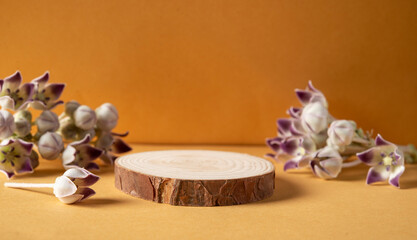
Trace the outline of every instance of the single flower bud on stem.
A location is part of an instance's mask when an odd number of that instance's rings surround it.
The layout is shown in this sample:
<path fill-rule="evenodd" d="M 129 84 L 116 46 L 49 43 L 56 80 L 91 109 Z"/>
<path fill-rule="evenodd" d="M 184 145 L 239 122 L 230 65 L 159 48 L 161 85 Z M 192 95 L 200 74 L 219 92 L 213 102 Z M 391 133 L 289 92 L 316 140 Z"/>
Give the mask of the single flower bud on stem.
<path fill-rule="evenodd" d="M 96 183 L 100 178 L 87 170 L 82 168 L 75 167 L 69 169 L 61 176 L 56 179 L 55 183 L 18 183 L 8 182 L 4 183 L 4 187 L 17 188 L 52 188 L 55 196 L 62 202 L 66 204 L 70 204 L 74 203 L 79 202 L 92 196 L 95 194 L 95 191 L 88 187 Z"/>

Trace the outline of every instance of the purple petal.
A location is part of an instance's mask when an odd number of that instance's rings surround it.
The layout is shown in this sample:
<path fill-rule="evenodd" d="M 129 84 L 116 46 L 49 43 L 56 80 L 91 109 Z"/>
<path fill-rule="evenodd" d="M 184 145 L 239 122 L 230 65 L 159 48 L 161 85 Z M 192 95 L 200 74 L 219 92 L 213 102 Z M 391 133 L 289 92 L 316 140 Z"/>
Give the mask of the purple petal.
<path fill-rule="evenodd" d="M 281 143 L 280 149 L 281 147 L 282 151 L 290 155 L 294 155 L 296 151 L 300 144 L 300 139 L 296 138 L 290 138 Z"/>
<path fill-rule="evenodd" d="M 26 142 L 22 140 L 18 139 L 17 138 L 16 143 L 20 146 L 17 146 L 23 150 L 25 154 L 29 156 L 31 152 L 33 147 L 33 143 Z"/>
<path fill-rule="evenodd" d="M 394 186 L 399 188 L 399 179 L 400 177 L 403 173 L 405 169 L 405 167 L 401 165 L 402 166 L 393 166 L 391 169 L 391 173 L 389 179 L 389 183 Z"/>
<path fill-rule="evenodd" d="M 17 72 L 10 76 L 5 78 L 4 80 L 3 89 L 1 90 L 11 89 L 9 90 L 13 92 L 18 89 L 19 85 L 21 84 L 22 78 L 22 77 L 19 71 L 17 71 Z"/>
<path fill-rule="evenodd" d="M 381 158 L 379 149 L 375 147 L 373 147 L 363 152 L 359 153 L 356 154 L 359 159 L 363 162 L 368 165 L 374 165 L 378 163 L 382 160 Z"/>
<path fill-rule="evenodd" d="M 112 132 L 111 135 L 120 137 L 124 137 L 128 136 L 129 132 L 129 131 L 124 132 L 126 133 L 118 133 Z"/>
<path fill-rule="evenodd" d="M 292 120 L 288 119 L 278 119 L 277 122 L 278 130 L 281 134 L 286 135 L 288 133 L 289 133 L 292 122 Z"/>
<path fill-rule="evenodd" d="M 29 99 L 30 101 L 32 97 L 34 92 L 34 87 L 33 83 L 26 83 L 19 87 L 18 97 L 19 97 L 17 101 L 16 99 L 16 103 L 15 108 L 22 109 L 23 109 L 23 105 L 24 107 Z"/>
<path fill-rule="evenodd" d="M 275 138 L 266 139 L 266 145 L 270 147 L 273 151 L 278 152 L 279 149 L 283 139 L 279 137 L 275 137 Z"/>
<path fill-rule="evenodd" d="M 49 105 L 48 109 L 51 110 L 55 108 L 55 107 L 64 103 L 64 101 L 60 101 L 62 100 L 58 101 L 50 105 Z"/>
<path fill-rule="evenodd" d="M 83 198 L 78 201 L 80 201 L 84 200 L 94 195 L 95 195 L 95 191 L 93 189 L 87 188 L 79 188 L 76 193 L 76 194 L 80 194 L 83 195 Z"/>
<path fill-rule="evenodd" d="M 34 91 L 34 84 L 32 83 L 26 83 L 19 87 L 19 91 L 18 95 L 23 98 L 26 99 L 31 99 Z"/>
<path fill-rule="evenodd" d="M 301 123 L 299 120 L 294 120 L 292 123 L 291 128 L 290 126 L 290 131 L 292 135 L 297 136 L 303 136 L 305 133 Z"/>
<path fill-rule="evenodd" d="M 378 166 L 371 167 L 368 172 L 367 179 L 367 184 L 371 184 L 375 182 L 384 181 L 389 177 L 389 170 L 388 172 L 386 166 L 382 165 L 376 165 Z"/>
<path fill-rule="evenodd" d="M 14 172 L 10 172 L 0 169 L 0 172 L 4 173 L 9 180 L 11 178 L 15 175 Z"/>
<path fill-rule="evenodd" d="M 99 166 L 95 163 L 94 162 L 90 162 L 90 164 L 89 162 L 85 168 L 89 170 L 99 170 Z"/>
<path fill-rule="evenodd" d="M 114 141 L 112 146 L 112 150 L 116 153 L 123 153 L 131 151 L 132 149 L 128 144 L 121 139 L 120 138 L 116 138 Z"/>
<path fill-rule="evenodd" d="M 284 169 L 282 170 L 286 171 L 291 169 L 295 169 L 298 168 L 298 162 L 297 162 L 293 160 L 288 160 L 284 165 Z"/>
<path fill-rule="evenodd" d="M 66 176 L 70 178 L 77 186 L 90 186 L 97 182 L 100 178 L 100 177 L 94 174 L 93 174 L 85 169 L 76 167 L 75 167 L 67 170 L 64 174 L 64 176 Z"/>
<path fill-rule="evenodd" d="M 25 161 L 21 167 L 21 168 L 16 171 L 18 173 L 33 172 L 33 168 L 32 167 L 30 158 L 28 157 L 26 161 Z"/>
<path fill-rule="evenodd" d="M 76 146 L 89 143 L 91 139 L 90 135 L 88 133 L 84 138 L 78 141 L 75 141 L 69 144 L 69 145 L 74 146 Z"/>
<path fill-rule="evenodd" d="M 97 158 L 101 155 L 103 151 L 100 149 L 99 149 L 87 144 L 83 144 L 83 145 L 78 146 L 79 153 L 82 158 L 86 160 L 86 159 L 93 160 Z"/>
<path fill-rule="evenodd" d="M 42 89 L 47 82 L 48 82 L 49 78 L 49 73 L 48 71 L 46 72 L 42 75 L 32 80 L 31 82 L 39 85 Z"/>
<path fill-rule="evenodd" d="M 309 90 L 313 91 L 314 92 L 320 93 L 320 91 L 314 87 L 311 80 L 308 81 L 308 86 Z"/>
<path fill-rule="evenodd" d="M 288 114 L 292 117 L 298 119 L 300 117 L 301 113 L 301 109 L 299 108 L 290 107 L 289 111 L 288 109 Z"/>
<path fill-rule="evenodd" d="M 303 90 L 296 89 L 295 91 L 298 98 L 303 105 L 308 104 L 310 101 L 312 97 L 313 96 L 311 92 Z"/>
<path fill-rule="evenodd" d="M 382 138 L 383 137 L 379 134 L 378 134 L 375 140 L 375 144 L 378 146 L 393 145 L 393 144 L 389 142 Z"/>
<path fill-rule="evenodd" d="M 264 157 L 271 158 L 275 160 L 277 159 L 275 157 L 276 155 L 272 153 L 268 153 L 264 155 Z"/>
<path fill-rule="evenodd" d="M 65 84 L 55 83 L 54 84 L 50 84 L 46 86 L 44 95 L 50 98 L 50 101 L 53 101 L 59 99 L 66 85 Z"/>
<path fill-rule="evenodd" d="M 75 179 L 74 182 L 77 186 L 90 186 L 94 184 L 100 179 L 97 175 L 90 174 L 86 177 L 81 179 Z M 97 166 L 97 168 L 93 168 L 98 170 L 98 165 L 96 164 L 94 164 Z"/>

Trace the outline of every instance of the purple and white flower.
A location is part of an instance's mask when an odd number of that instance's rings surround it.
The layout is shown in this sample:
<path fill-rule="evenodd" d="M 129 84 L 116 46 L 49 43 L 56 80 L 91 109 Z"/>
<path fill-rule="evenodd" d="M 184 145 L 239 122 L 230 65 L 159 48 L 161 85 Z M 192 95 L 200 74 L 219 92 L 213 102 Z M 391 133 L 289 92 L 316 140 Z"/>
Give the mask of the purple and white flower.
<path fill-rule="evenodd" d="M 4 140 L 0 143 L 0 171 L 4 173 L 9 179 L 16 174 L 24 173 L 29 172 L 33 172 L 33 169 L 31 161 L 31 156 L 33 144 L 17 139 L 10 139 Z"/>
<path fill-rule="evenodd" d="M 375 140 L 375 146 L 363 152 L 357 154 L 357 157 L 363 162 L 371 167 L 368 172 L 367 179 L 367 184 L 371 184 L 375 182 L 385 181 L 388 179 L 389 183 L 394 186 L 399 188 L 399 178 L 403 173 L 405 169 L 404 164 L 404 159 L 401 153 L 396 145 L 392 143 L 385 140 L 378 134 Z"/>
<path fill-rule="evenodd" d="M 316 151 L 316 147 L 314 143 L 311 139 L 306 137 L 302 138 L 298 137 L 293 137 L 287 139 L 281 143 L 281 148 L 285 153 L 294 157 L 288 160 L 284 165 L 284 171 L 292 169 L 297 169 L 307 167 L 312 158 L 311 154 Z"/>
<path fill-rule="evenodd" d="M 98 176 L 93 174 L 87 170 L 82 168 L 75 167 L 69 169 L 61 176 L 56 179 L 53 189 L 54 195 L 62 202 L 66 204 L 70 204 L 78 202 L 86 199 L 94 195 L 95 191 L 89 187 L 94 184 L 99 180 Z"/>
<path fill-rule="evenodd" d="M 58 101 L 65 87 L 65 84 L 57 83 L 48 84 L 49 76 L 49 72 L 46 72 L 45 74 L 31 81 L 35 86 L 33 100 L 34 100 L 31 106 L 36 109 L 41 110 L 50 110 L 63 103 L 63 101 Z"/>
<path fill-rule="evenodd" d="M 343 159 L 340 155 L 336 149 L 329 147 L 324 147 L 316 152 L 313 156 L 312 160 L 310 161 L 310 165 L 312 170 L 315 175 L 321 178 L 326 179 L 336 178 L 341 171 L 342 167 Z"/>
<path fill-rule="evenodd" d="M 32 98 L 34 91 L 34 83 L 26 83 L 21 86 L 22 79 L 21 75 L 19 71 L 10 76 L 5 78 L 4 80 L 0 80 L 0 86 L 1 90 L 0 95 L 0 105 L 3 109 L 18 110 L 25 109 L 32 100 Z"/>
<path fill-rule="evenodd" d="M 7 182 L 3 184 L 7 187 L 16 188 L 53 188 L 53 192 L 56 197 L 62 202 L 66 204 L 71 204 L 79 202 L 88 198 L 94 195 L 95 191 L 89 187 L 96 183 L 99 179 L 99 177 L 86 170 L 86 169 L 75 167 L 69 169 L 60 177 L 56 178 L 55 183 L 23 183 Z"/>
<path fill-rule="evenodd" d="M 99 169 L 98 165 L 92 161 L 101 156 L 103 151 L 88 144 L 91 139 L 89 135 L 86 135 L 82 140 L 70 143 L 64 151 L 62 157 L 63 164 L 65 168 L 70 168 L 76 166 L 88 169 Z"/>

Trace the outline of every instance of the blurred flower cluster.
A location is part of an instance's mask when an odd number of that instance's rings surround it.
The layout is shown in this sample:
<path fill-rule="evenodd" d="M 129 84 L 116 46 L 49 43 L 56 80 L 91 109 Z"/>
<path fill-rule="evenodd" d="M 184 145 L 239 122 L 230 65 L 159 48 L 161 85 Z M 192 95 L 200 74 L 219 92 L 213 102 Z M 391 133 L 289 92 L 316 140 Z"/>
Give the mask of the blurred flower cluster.
<path fill-rule="evenodd" d="M 64 102 L 59 100 L 66 84 L 56 83 L 48 83 L 49 77 L 48 72 L 28 83 L 22 84 L 22 77 L 19 71 L 0 81 L 0 170 L 9 178 L 17 174 L 32 172 L 39 164 L 39 158 L 50 160 L 61 159 L 65 169 L 76 167 L 88 169 L 98 169 L 99 167 L 94 160 L 99 158 L 106 164 L 113 164 L 117 154 L 123 153 L 132 150 L 121 138 L 129 133 L 120 134 L 112 132 L 117 124 L 119 116 L 116 107 L 109 103 L 105 103 L 94 110 L 75 101 L 65 102 L 65 111 L 59 116 L 51 110 Z M 40 111 L 38 118 L 33 118 L 31 110 Z"/>
<path fill-rule="evenodd" d="M 399 188 L 399 179 L 405 169 L 404 162 L 411 163 L 417 162 L 417 150 L 413 145 L 405 146 L 398 146 L 385 140 L 379 135 L 374 140 L 371 133 L 365 133 L 353 120 L 340 120 L 335 118 L 329 113 L 327 101 L 323 93 L 314 87 L 310 80 L 305 90 L 296 89 L 295 93 L 301 103 L 302 107 L 291 107 L 287 112 L 289 117 L 276 120 L 278 130 L 277 137 L 267 139 L 266 144 L 274 151 L 266 155 L 277 160 L 288 159 L 284 165 L 284 172 L 291 169 L 308 168 L 318 177 L 325 179 L 337 178 L 343 168 L 355 166 L 362 163 L 371 166 L 368 173 L 367 184 L 388 180 L 391 185 Z"/>

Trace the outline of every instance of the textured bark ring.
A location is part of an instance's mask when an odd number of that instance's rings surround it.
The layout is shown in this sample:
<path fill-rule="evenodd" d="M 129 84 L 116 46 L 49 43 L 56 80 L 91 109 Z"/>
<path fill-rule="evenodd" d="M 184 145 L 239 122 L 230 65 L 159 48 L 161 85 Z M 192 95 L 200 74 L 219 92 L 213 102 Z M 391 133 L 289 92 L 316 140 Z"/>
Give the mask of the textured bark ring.
<path fill-rule="evenodd" d="M 117 159 L 115 165 L 115 184 L 118 189 L 133 196 L 156 202 L 185 206 L 210 206 L 242 204 L 262 200 L 272 195 L 274 187 L 274 180 L 275 174 L 273 164 L 266 160 L 246 154 L 227 152 L 200 150 L 168 150 L 166 151 L 156 151 L 139 153 L 123 156 Z"/>

